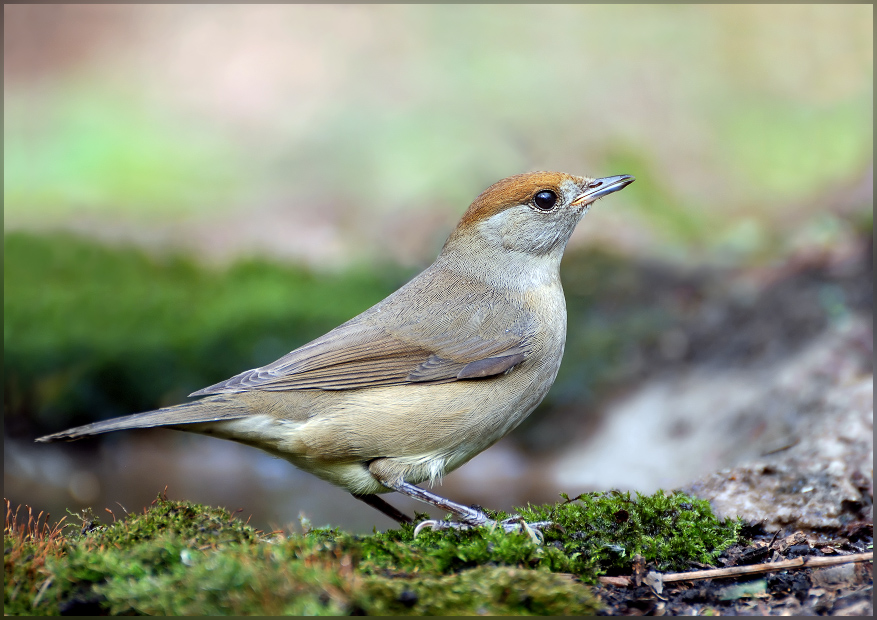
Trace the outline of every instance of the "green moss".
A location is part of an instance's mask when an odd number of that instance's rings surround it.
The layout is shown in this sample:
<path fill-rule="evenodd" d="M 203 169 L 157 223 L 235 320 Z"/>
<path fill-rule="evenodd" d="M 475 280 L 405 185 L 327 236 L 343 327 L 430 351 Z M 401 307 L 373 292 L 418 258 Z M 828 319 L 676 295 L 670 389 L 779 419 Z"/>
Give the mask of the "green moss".
<path fill-rule="evenodd" d="M 617 493 L 583 495 L 556 505 L 530 506 L 520 513 L 529 520 L 549 518 L 559 527 L 545 529 L 545 543 L 540 545 L 527 535 L 486 528 L 421 533 L 415 540 L 412 526 L 358 537 L 335 529 L 319 529 L 288 536 L 268 535 L 234 519 L 227 511 L 159 497 L 150 508 L 107 526 L 86 515 L 63 536 L 24 535 L 7 521 L 5 536 L 5 610 L 12 615 L 69 613 L 246 615 L 253 614 L 509 614 L 558 615 L 595 613 L 597 604 L 586 585 L 604 571 L 628 572 L 633 555 L 640 554 L 663 570 L 684 568 L 689 561 L 708 561 L 738 538 L 739 525 L 733 522 L 720 523 L 710 513 L 708 503 L 679 493 L 632 497 Z"/>
<path fill-rule="evenodd" d="M 468 615 L 472 614 L 513 615 L 579 615 L 595 613 L 598 608 L 594 599 L 586 588 L 568 576 L 542 571 L 523 570 L 507 567 L 487 567 L 468 569 L 459 573 L 437 578 L 432 576 L 414 579 L 368 578 L 363 589 L 362 609 L 371 615 L 407 614 L 416 615 Z"/>
<path fill-rule="evenodd" d="M 629 492 L 589 493 L 580 495 L 556 506 L 531 506 L 519 512 L 528 521 L 550 520 L 564 529 L 546 530 L 546 542 L 558 541 L 581 573 L 594 566 L 601 571 L 627 571 L 634 555 L 641 555 L 661 571 L 680 571 L 686 569 L 690 561 L 709 563 L 715 560 L 719 552 L 738 540 L 741 525 L 739 521 L 720 521 L 713 515 L 708 501 L 698 499 L 680 492 L 666 493 L 660 490 L 653 495 L 637 494 L 633 500 Z"/>
<path fill-rule="evenodd" d="M 136 613 L 154 615 L 166 615 L 337 614 L 347 611 L 352 585 L 345 574 L 330 563 L 303 561 L 287 550 L 270 544 L 228 543 L 205 549 L 163 539 L 165 544 L 158 548 L 159 554 L 148 555 L 148 548 L 141 549 L 140 557 L 130 556 L 131 563 L 120 563 L 112 576 L 94 587 L 95 592 L 105 599 L 107 608 L 114 614 Z M 150 570 L 143 571 L 137 566 L 141 558 Z"/>

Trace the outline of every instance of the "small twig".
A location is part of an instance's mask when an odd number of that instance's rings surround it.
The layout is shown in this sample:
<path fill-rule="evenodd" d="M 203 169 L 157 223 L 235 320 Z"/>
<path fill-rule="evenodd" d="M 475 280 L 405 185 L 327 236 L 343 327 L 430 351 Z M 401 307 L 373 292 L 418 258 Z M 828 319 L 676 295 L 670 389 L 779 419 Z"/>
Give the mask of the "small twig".
<path fill-rule="evenodd" d="M 873 552 L 841 556 L 821 557 L 804 557 L 772 563 L 747 566 L 742 566 L 678 573 L 670 573 L 662 575 L 662 583 L 667 583 L 731 577 L 743 575 L 759 574 L 799 568 L 820 567 L 831 566 L 849 563 L 873 561 Z M 599 581 L 604 584 L 625 587 L 632 584 L 630 577 L 600 577 Z"/>
<path fill-rule="evenodd" d="M 821 557 L 803 556 L 798 558 L 773 563 L 748 566 L 740 566 L 692 572 L 663 574 L 663 583 L 671 582 L 725 577 L 740 575 L 765 573 L 797 568 L 811 567 L 830 566 L 856 562 L 873 561 L 873 552 L 843 556 Z"/>
<path fill-rule="evenodd" d="M 32 608 L 36 608 L 44 594 L 53 581 L 53 577 L 49 577 L 41 586 L 32 602 Z"/>
<path fill-rule="evenodd" d="M 621 576 L 599 576 L 599 582 L 604 585 L 608 585 L 620 587 L 629 587 L 632 583 L 631 577 Z"/>

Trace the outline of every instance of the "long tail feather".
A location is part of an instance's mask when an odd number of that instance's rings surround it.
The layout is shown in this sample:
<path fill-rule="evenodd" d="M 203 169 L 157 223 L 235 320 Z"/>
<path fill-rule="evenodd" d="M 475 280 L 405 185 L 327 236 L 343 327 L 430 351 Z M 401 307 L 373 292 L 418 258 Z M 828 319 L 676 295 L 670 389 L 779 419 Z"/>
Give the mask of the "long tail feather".
<path fill-rule="evenodd" d="M 37 438 L 35 442 L 50 442 L 62 440 L 72 441 L 87 436 L 100 434 L 119 430 L 173 426 L 233 419 L 245 417 L 251 413 L 248 408 L 223 395 L 193 402 L 141 413 L 101 421 Z"/>

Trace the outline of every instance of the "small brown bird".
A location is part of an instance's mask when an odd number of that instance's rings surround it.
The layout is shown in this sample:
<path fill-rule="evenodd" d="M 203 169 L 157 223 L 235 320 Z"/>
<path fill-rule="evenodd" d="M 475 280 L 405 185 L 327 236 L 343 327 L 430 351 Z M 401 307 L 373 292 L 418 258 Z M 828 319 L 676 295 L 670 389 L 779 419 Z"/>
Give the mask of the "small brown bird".
<path fill-rule="evenodd" d="M 539 404 L 555 380 L 565 348 L 566 308 L 558 270 L 563 252 L 578 222 L 595 201 L 635 181 L 628 175 L 594 179 L 555 172 L 535 172 L 508 177 L 489 187 L 471 204 L 432 265 L 386 299 L 328 333 L 264 367 L 249 370 L 190 395 L 207 397 L 193 402 L 94 423 L 39 438 L 41 443 L 126 429 L 165 427 L 237 441 L 263 450 L 339 486 L 401 523 L 412 520 L 376 495 L 395 491 L 453 513 L 463 525 L 493 524 L 485 512 L 447 500 L 415 485 L 425 481 L 432 483 L 463 464 L 517 427 Z M 516 529 L 519 524 L 503 522 L 505 529 Z M 449 525 L 430 521 L 435 528 Z"/>

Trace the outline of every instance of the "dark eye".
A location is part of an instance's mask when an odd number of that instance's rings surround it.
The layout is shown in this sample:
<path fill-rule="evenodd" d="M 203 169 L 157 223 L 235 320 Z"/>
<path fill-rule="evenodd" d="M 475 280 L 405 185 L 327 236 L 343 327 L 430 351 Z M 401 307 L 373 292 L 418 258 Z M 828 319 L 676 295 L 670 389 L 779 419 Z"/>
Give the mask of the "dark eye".
<path fill-rule="evenodd" d="M 547 190 L 543 190 L 536 194 L 533 199 L 535 206 L 541 210 L 547 211 L 551 209 L 555 206 L 557 200 L 557 196 L 553 191 Z"/>

